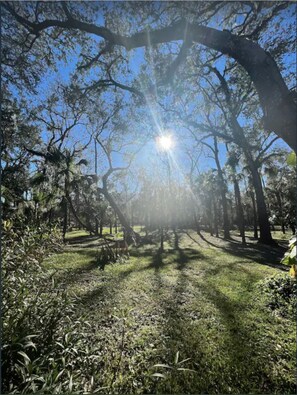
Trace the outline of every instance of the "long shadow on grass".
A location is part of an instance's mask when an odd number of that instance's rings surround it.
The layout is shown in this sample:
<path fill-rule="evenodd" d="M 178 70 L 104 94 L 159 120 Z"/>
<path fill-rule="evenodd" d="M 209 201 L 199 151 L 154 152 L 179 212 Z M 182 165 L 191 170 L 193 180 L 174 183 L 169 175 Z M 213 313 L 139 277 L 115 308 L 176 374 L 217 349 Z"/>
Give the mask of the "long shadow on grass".
<path fill-rule="evenodd" d="M 98 267 L 95 257 L 96 257 L 96 251 L 88 250 L 73 251 L 76 254 L 82 255 L 82 259 L 85 258 L 93 258 L 87 263 L 75 268 L 69 268 L 65 270 L 61 264 L 61 267 L 54 276 L 58 283 L 62 283 L 64 286 L 69 285 L 73 283 L 79 283 L 83 276 L 83 275 L 88 273 L 92 271 Z"/>
<path fill-rule="evenodd" d="M 66 239 L 68 245 L 74 245 L 84 243 L 88 241 L 94 241 L 100 238 L 96 235 L 82 235 L 84 236 L 79 236 L 68 239 Z"/>
<path fill-rule="evenodd" d="M 211 282 L 207 282 L 199 283 L 199 289 L 202 293 L 217 309 L 223 326 L 223 331 L 222 335 L 225 339 L 223 347 L 223 351 L 226 355 L 224 360 L 229 362 L 225 368 L 233 386 L 242 393 L 249 393 L 256 388 L 262 393 L 267 392 L 267 387 L 273 393 L 274 381 L 273 374 L 270 376 L 269 372 L 273 372 L 275 362 L 271 360 L 270 355 L 274 352 L 273 347 L 262 325 L 258 326 L 254 321 L 255 314 L 251 314 L 251 321 L 245 317 L 251 312 L 251 307 L 248 302 L 244 302 L 241 300 L 232 300 L 220 290 Z M 247 287 L 243 280 L 242 285 L 243 290 Z M 242 277 L 251 275 L 247 272 Z M 252 280 L 253 275 L 247 282 Z M 267 341 L 262 341 L 265 337 Z"/>
<path fill-rule="evenodd" d="M 236 284 L 237 289 L 245 292 L 252 292 L 250 287 L 258 280 L 258 276 L 243 267 L 236 267 L 236 262 L 215 265 L 217 270 L 210 273 L 197 282 L 187 269 L 188 260 L 184 250 L 180 249 L 176 234 L 174 242 L 178 256 L 176 262 L 178 271 L 176 284 L 167 287 L 166 291 L 156 293 L 159 297 L 159 303 L 164 312 L 165 323 L 163 329 L 163 335 L 165 339 L 165 351 L 160 350 L 163 357 L 161 363 L 172 365 L 176 352 L 180 352 L 180 359 L 191 358 L 184 367 L 196 370 L 196 374 L 181 375 L 177 372 L 169 387 L 160 385 L 155 388 L 160 392 L 170 391 L 191 393 L 202 392 L 211 393 L 226 390 L 227 382 L 238 391 L 249 392 L 256 388 L 263 390 L 267 387 L 274 389 L 273 375 L 266 374 L 267 363 L 273 365 L 269 358 L 272 346 L 262 341 L 262 335 L 253 320 L 242 319 L 251 312 L 251 318 L 255 316 L 252 305 L 248 297 L 241 298 L 241 291 L 237 291 L 239 297 L 233 300 L 222 292 L 216 284 L 214 279 L 220 278 L 212 275 L 230 269 L 230 288 Z M 220 367 L 220 374 L 214 374 L 220 366 L 208 351 L 207 342 L 216 342 L 214 331 L 210 332 L 210 338 L 205 334 L 199 335 L 199 319 L 192 325 L 187 303 L 200 295 L 201 303 L 209 303 L 215 307 L 217 311 L 218 329 L 222 335 L 222 349 L 218 356 L 224 363 L 224 367 Z M 157 288 L 166 287 L 160 270 L 156 266 L 155 275 L 155 283 Z M 201 330 L 206 324 L 202 322 Z M 250 360 L 249 367 L 245 364 Z M 232 272 L 232 265 L 236 271 Z M 194 315 L 198 314 L 193 310 Z"/>
<path fill-rule="evenodd" d="M 263 385 L 262 378 L 265 376 L 265 385 L 273 388 L 272 376 L 265 375 L 265 359 L 271 351 L 270 346 L 261 340 L 259 332 L 254 332 L 255 324 L 242 319 L 244 314 L 248 314 L 252 307 L 248 298 L 232 300 L 222 292 L 212 279 L 216 278 L 211 276 L 210 282 L 206 277 L 197 283 L 186 269 L 187 259 L 183 254 L 183 250 L 178 250 L 177 269 L 179 269 L 175 285 L 168 287 L 165 297 L 159 299 L 159 304 L 163 307 L 165 321 L 163 335 L 166 339 L 165 346 L 166 351 L 162 353 L 164 359 L 159 362 L 172 365 L 176 352 L 180 351 L 180 359 L 190 358 L 185 367 L 198 371 L 195 375 L 188 374 L 184 376 L 177 373 L 177 377 L 173 378 L 174 391 L 191 393 L 196 392 L 212 393 L 217 391 L 222 392 L 226 386 L 226 379 L 229 384 L 233 383 L 237 391 L 249 392 L 253 388 Z M 219 367 L 208 352 L 207 342 L 215 342 L 215 336 L 213 330 L 210 339 L 206 334 L 200 335 L 197 328 L 192 326 L 187 304 L 198 297 L 202 294 L 201 303 L 211 303 L 218 310 L 217 319 L 221 321 L 221 328 L 218 324 L 223 337 L 222 348 L 219 356 L 226 366 L 222 367 L 220 374 L 214 374 Z M 241 267 L 242 276 L 237 273 L 230 276 L 230 288 L 235 280 L 236 286 L 244 292 L 250 291 L 250 286 L 259 278 Z M 164 287 L 160 270 L 156 268 L 155 275 L 156 286 Z M 230 266 L 230 264 L 219 265 L 221 271 Z M 161 387 L 156 389 L 168 392 L 168 388 Z M 193 325 L 199 325 L 199 318 Z M 251 361 L 250 366 L 246 366 L 247 361 Z"/>
<path fill-rule="evenodd" d="M 287 266 L 280 264 L 280 262 L 286 250 L 285 248 L 281 246 L 275 247 L 251 243 L 250 242 L 247 246 L 243 246 L 237 242 L 235 243 L 229 240 L 225 246 L 221 245 L 216 245 L 211 242 L 205 237 L 200 233 L 200 238 L 204 241 L 210 245 L 223 251 L 231 255 L 236 256 L 240 258 L 248 259 L 257 263 L 279 269 L 283 271 L 288 271 Z M 199 244 L 190 234 L 186 232 L 187 235 L 195 242 L 199 245 Z"/>
<path fill-rule="evenodd" d="M 162 336 L 164 339 L 164 348 L 160 350 L 160 358 L 159 363 L 173 366 L 178 351 L 180 355 L 179 361 L 188 358 L 191 359 L 185 364 L 180 365 L 180 368 L 189 368 L 194 369 L 193 350 L 193 344 L 189 335 L 190 331 L 190 319 L 184 307 L 190 298 L 194 297 L 189 287 L 190 282 L 187 273 L 187 264 L 190 260 L 181 248 L 177 248 L 177 256 L 175 268 L 177 269 L 177 276 L 175 284 L 166 283 L 161 271 L 156 267 L 154 277 L 154 282 L 157 292 L 155 294 L 159 305 L 163 311 L 163 316 L 164 320 Z M 176 371 L 166 383 L 159 382 L 154 389 L 154 392 L 167 393 L 192 393 L 194 387 L 200 394 L 201 390 L 197 385 L 197 375 L 192 373 L 186 374 Z M 164 369 L 161 373 L 170 373 Z"/>

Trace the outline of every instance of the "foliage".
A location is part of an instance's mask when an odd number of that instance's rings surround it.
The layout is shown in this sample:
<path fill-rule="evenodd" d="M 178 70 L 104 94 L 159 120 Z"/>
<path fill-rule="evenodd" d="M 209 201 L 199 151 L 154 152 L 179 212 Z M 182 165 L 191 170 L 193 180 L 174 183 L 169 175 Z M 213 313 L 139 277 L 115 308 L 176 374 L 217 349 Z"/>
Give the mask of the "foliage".
<path fill-rule="evenodd" d="M 265 295 L 266 299 L 266 303 L 269 308 L 277 314 L 286 317 L 292 316 L 291 317 L 295 318 L 296 312 L 297 284 L 296 280 L 280 274 L 271 277 L 266 279 L 262 281 L 258 284 L 260 291 Z"/>
<path fill-rule="evenodd" d="M 68 295 L 66 291 L 55 282 L 54 277 L 45 272 L 40 265 L 43 258 L 49 253 L 60 249 L 61 238 L 55 229 L 46 233 L 46 229 L 30 229 L 26 226 L 22 231 L 13 229 L 11 222 L 5 221 L 3 228 L 3 298 L 2 313 L 4 318 L 3 325 L 3 345 L 2 358 L 3 388 L 4 392 L 16 392 L 29 393 L 39 391 L 46 393 L 58 393 L 76 390 L 80 387 L 81 391 L 91 391 L 94 381 L 94 368 L 95 348 L 90 339 L 88 323 L 78 316 L 73 320 L 74 299 Z"/>
<path fill-rule="evenodd" d="M 292 167 L 296 166 L 297 162 L 296 158 L 296 154 L 295 152 L 291 152 L 287 157 L 287 164 L 290 166 L 294 166 Z"/>
<path fill-rule="evenodd" d="M 293 236 L 289 241 L 289 248 L 287 252 L 285 253 L 283 258 L 280 262 L 286 265 L 291 265 L 290 272 L 291 277 L 297 278 L 297 260 L 296 256 L 297 242 L 297 237 L 295 236 Z"/>
<path fill-rule="evenodd" d="M 173 232 L 168 231 L 163 254 L 158 253 L 159 242 L 130 249 L 130 260 L 120 265 L 107 265 L 104 271 L 99 271 L 95 262 L 98 240 L 87 238 L 82 242 L 79 232 L 72 232 L 66 237 L 76 236 L 79 243 L 75 243 L 75 237 L 63 253 L 52 256 L 44 262 L 47 268 L 56 268 L 63 279 L 81 300 L 81 309 L 92 326 L 93 342 L 101 347 L 101 357 L 96 360 L 100 376 L 94 377 L 95 386 L 105 387 L 101 393 L 122 394 L 233 393 L 290 393 L 294 390 L 295 348 L 294 321 L 272 316 L 268 309 L 263 310 L 263 298 L 259 298 L 255 290 L 255 285 L 258 281 L 280 271 L 265 264 L 277 263 L 274 249 L 249 245 L 248 250 L 234 243 L 233 249 L 228 242 L 214 238 L 201 231 L 204 240 L 193 231 L 189 231 L 189 237 L 183 232 L 179 232 L 179 249 L 174 249 L 175 239 Z M 191 358 L 177 367 L 191 369 L 197 372 L 178 370 L 176 375 L 168 368 L 154 367 L 157 363 L 173 367 L 177 351 L 181 360 Z M 166 375 L 166 379 L 151 376 L 154 372 Z M 216 244 L 216 248 L 210 248 L 206 241 Z"/>
<path fill-rule="evenodd" d="M 181 372 L 193 372 L 195 373 L 196 371 L 192 369 L 186 368 L 183 366 L 186 362 L 190 360 L 192 358 L 188 358 L 181 360 L 183 361 L 179 361 L 179 351 L 177 351 L 174 360 L 171 364 L 165 364 L 161 363 L 157 364 L 154 365 L 155 368 L 160 368 L 165 369 L 165 373 L 161 373 L 157 372 L 152 374 L 152 377 L 156 377 L 160 378 L 165 379 L 165 380 L 169 378 L 170 386 L 171 389 L 171 382 L 172 382 L 176 379 L 176 375 L 180 373 Z"/>

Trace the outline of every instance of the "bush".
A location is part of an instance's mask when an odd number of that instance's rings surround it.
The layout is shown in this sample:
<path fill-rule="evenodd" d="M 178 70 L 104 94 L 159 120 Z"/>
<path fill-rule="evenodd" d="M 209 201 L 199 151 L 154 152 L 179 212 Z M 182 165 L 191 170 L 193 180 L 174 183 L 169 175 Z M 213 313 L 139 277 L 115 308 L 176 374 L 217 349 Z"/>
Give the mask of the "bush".
<path fill-rule="evenodd" d="M 291 277 L 296 278 L 297 276 L 297 256 L 296 258 L 297 250 L 297 236 L 293 236 L 289 241 L 289 248 L 287 252 L 285 253 L 283 258 L 281 261 L 282 264 L 287 265 L 291 265 L 290 272 Z"/>
<path fill-rule="evenodd" d="M 19 228 L 16 232 L 8 222 L 3 227 L 3 288 L 2 303 L 3 323 L 2 346 L 2 371 L 3 377 L 2 390 L 6 393 L 27 393 L 39 391 L 46 393 L 56 393 L 76 391 L 81 392 L 89 392 L 93 390 L 95 383 L 94 378 L 96 366 L 94 359 L 98 358 L 98 350 L 92 347 L 92 339 L 88 324 L 82 318 L 73 320 L 75 301 L 62 289 L 55 284 L 54 277 L 45 273 L 40 264 L 43 258 L 52 251 L 60 249 L 61 241 L 60 233 L 55 230 L 45 232 L 46 228 L 40 229 Z"/>
<path fill-rule="evenodd" d="M 261 292 L 265 295 L 266 302 L 268 307 L 277 314 L 286 317 L 296 317 L 297 285 L 296 279 L 291 278 L 286 275 L 280 274 L 264 280 L 259 283 L 259 288 Z"/>

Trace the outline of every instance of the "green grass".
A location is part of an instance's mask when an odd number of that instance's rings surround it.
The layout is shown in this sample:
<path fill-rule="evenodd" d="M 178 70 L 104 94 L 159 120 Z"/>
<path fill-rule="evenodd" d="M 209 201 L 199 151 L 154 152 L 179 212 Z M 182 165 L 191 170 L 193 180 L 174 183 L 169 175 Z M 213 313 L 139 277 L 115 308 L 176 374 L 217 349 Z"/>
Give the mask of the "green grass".
<path fill-rule="evenodd" d="M 100 271 L 96 264 L 97 239 L 78 239 L 84 234 L 73 232 L 67 238 L 74 243 L 65 247 L 65 252 L 51 256 L 44 263 L 46 269 L 57 271 L 56 277 L 72 292 L 78 296 L 76 315 L 84 314 L 93 327 L 94 341 L 102 346 L 102 355 L 98 363 L 98 382 L 103 388 L 101 393 L 235 393 L 295 393 L 295 357 L 296 353 L 295 338 L 295 322 L 271 314 L 265 306 L 263 298 L 257 291 L 257 281 L 281 272 L 282 268 L 278 263 L 283 252 L 276 249 L 250 244 L 245 249 L 237 242 L 226 242 L 203 233 L 201 238 L 193 232 L 179 234 L 178 249 L 172 234 L 165 246 L 165 252 L 160 254 L 155 244 L 132 249 L 130 259 L 124 263 L 105 266 L 105 271 Z M 187 359 L 184 363 L 174 363 L 178 352 L 180 361 Z M 160 373 L 165 377 L 153 377 L 152 373 Z M 154 367 L 155 364 L 165 364 L 170 367 Z"/>

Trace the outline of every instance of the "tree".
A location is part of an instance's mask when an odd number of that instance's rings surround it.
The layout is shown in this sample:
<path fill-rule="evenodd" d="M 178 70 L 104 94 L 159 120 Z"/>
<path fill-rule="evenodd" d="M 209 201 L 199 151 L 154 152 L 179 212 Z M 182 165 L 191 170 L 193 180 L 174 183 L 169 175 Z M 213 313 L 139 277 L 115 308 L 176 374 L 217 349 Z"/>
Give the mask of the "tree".
<path fill-rule="evenodd" d="M 245 231 L 245 224 L 244 213 L 241 196 L 238 179 L 238 176 L 236 170 L 236 166 L 238 165 L 239 159 L 239 158 L 235 151 L 229 151 L 228 154 L 228 159 L 226 165 L 229 166 L 230 170 L 230 174 L 232 182 L 233 182 L 234 190 L 235 203 L 237 215 L 237 223 L 240 231 L 240 235 L 242 239 L 242 244 L 244 245 L 246 244 Z M 228 145 L 227 147 L 227 152 L 228 150 Z"/>
<path fill-rule="evenodd" d="M 173 17 L 179 19 L 174 21 L 169 17 L 173 16 L 168 12 L 169 23 L 165 26 L 158 26 L 152 29 L 129 34 L 118 34 L 107 28 L 96 24 L 96 20 L 91 22 L 84 18 L 78 7 L 62 2 L 58 7 L 63 18 L 48 18 L 48 9 L 44 19 L 40 22 L 38 16 L 33 20 L 27 14 L 32 3 L 21 7 L 11 2 L 3 2 L 3 6 L 6 12 L 11 16 L 32 36 L 37 39 L 46 30 L 57 27 L 63 31 L 79 31 L 91 35 L 95 35 L 105 40 L 105 44 L 96 55 L 88 59 L 86 67 L 95 64 L 102 55 L 111 53 L 117 46 L 122 47 L 129 51 L 136 48 L 182 40 L 183 44 L 179 53 L 174 61 L 167 69 L 170 73 L 175 71 L 187 54 L 187 49 L 194 43 L 198 43 L 232 58 L 246 70 L 258 93 L 263 112 L 263 118 L 266 129 L 273 131 L 285 141 L 293 150 L 297 151 L 296 126 L 296 103 L 282 76 L 276 63 L 272 56 L 257 43 L 248 38 L 255 38 L 264 30 L 272 19 L 283 9 L 291 5 L 280 3 L 270 6 L 271 13 L 268 15 L 264 13 L 262 19 L 258 21 L 253 31 L 246 36 L 239 35 L 246 30 L 246 25 L 237 22 L 239 33 L 235 34 L 225 30 L 221 31 L 205 25 L 205 21 L 201 23 L 195 23 L 183 17 L 177 8 Z M 205 7 L 201 7 L 196 10 L 196 16 L 200 21 L 210 13 L 216 14 L 218 7 L 208 3 Z M 266 7 L 258 8 L 251 9 L 250 14 L 262 11 Z M 245 23 L 250 23 L 249 17 L 245 17 Z M 109 79 L 114 85 L 115 80 Z M 190 19 L 188 13 L 183 13 Z M 229 20 L 232 17 L 228 13 Z"/>
<path fill-rule="evenodd" d="M 20 109 L 19 105 L 16 101 L 9 98 L 9 93 L 4 86 L 2 93 L 1 124 L 1 179 L 2 195 L 5 200 L 4 204 L 7 209 L 12 206 L 15 207 L 26 200 L 24 195 L 29 191 L 30 165 L 32 155 L 25 150 L 24 146 L 29 144 L 32 145 L 36 144 L 40 141 L 39 130 L 30 120 L 26 114 Z"/>

